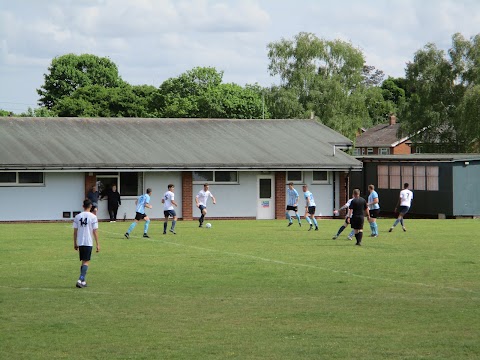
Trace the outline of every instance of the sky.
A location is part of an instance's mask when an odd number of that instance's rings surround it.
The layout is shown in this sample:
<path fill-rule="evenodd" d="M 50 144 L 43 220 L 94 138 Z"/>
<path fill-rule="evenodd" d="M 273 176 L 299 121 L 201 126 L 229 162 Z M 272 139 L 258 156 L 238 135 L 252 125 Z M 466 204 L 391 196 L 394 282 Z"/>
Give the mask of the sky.
<path fill-rule="evenodd" d="M 404 77 L 406 63 L 413 60 L 414 54 L 430 41 L 446 51 L 451 45 L 451 36 L 459 31 L 467 39 L 480 32 L 480 0 L 344 0 L 340 1 L 308 0 L 24 0 L 0 0 L 0 108 L 18 113 L 38 106 L 38 96 L 36 89 L 40 88 L 53 58 L 70 53 L 80 54 L 87 53 L 109 58 L 116 64 L 123 79 L 133 85 L 145 84 L 158 86 L 168 78 L 175 77 L 197 66 L 210 66 L 224 72 L 223 81 L 241 85 L 259 83 L 262 87 L 278 83 L 278 79 L 269 75 L 268 67 L 267 44 L 283 39 L 291 39 L 300 32 L 309 32 L 328 40 L 340 39 L 349 42 L 363 52 L 367 64 L 383 71 L 387 76 Z"/>

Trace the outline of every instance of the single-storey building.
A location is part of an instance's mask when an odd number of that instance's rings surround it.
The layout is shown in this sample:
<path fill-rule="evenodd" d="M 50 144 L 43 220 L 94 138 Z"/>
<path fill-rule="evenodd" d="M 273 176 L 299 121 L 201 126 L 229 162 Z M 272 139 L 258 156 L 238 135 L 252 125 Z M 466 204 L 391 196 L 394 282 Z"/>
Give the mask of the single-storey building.
<path fill-rule="evenodd" d="M 175 184 L 178 217 L 188 220 L 199 216 L 194 197 L 206 181 L 211 184 L 210 189 L 217 199 L 217 204 L 209 206 L 209 217 L 267 219 L 284 218 L 287 182 L 293 181 L 301 195 L 301 184 L 306 183 L 316 198 L 318 216 L 331 216 L 333 209 L 345 201 L 349 192 L 348 183 L 349 173 L 362 170 L 362 162 L 340 150 L 353 146 L 348 138 L 313 120 L 255 120 L 187 119 L 93 118 L 0 118 L 0 197 L 4 206 L 0 210 L 0 221 L 30 221 L 71 219 L 79 210 L 88 190 L 96 183 L 103 190 L 116 183 L 122 198 L 119 217 L 133 218 L 135 214 L 135 199 L 148 188 L 153 188 L 152 209 L 147 212 L 151 218 L 163 218 L 161 199 L 169 183 Z M 99 201 L 99 219 L 108 219 L 106 201 Z"/>
<path fill-rule="evenodd" d="M 366 197 L 368 184 L 374 184 L 380 199 L 381 213 L 386 214 L 393 214 L 399 195 L 404 183 L 409 183 L 409 187 L 414 193 L 414 200 L 409 215 L 424 217 L 467 217 L 480 215 L 480 154 L 412 154 L 404 155 L 368 156 L 358 157 L 364 164 L 362 173 L 352 173 L 351 182 L 351 188 L 359 188 Z"/>

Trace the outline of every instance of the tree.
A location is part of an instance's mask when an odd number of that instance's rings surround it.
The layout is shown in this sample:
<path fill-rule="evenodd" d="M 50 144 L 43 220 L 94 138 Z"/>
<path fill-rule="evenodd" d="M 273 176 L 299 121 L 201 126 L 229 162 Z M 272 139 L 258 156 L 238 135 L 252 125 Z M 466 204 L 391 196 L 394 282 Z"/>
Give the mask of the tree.
<path fill-rule="evenodd" d="M 248 85 L 244 87 L 234 84 L 222 84 L 223 72 L 218 72 L 215 68 L 207 67 L 198 67 L 184 73 L 177 77 L 168 79 L 159 86 L 158 93 L 153 96 L 153 103 L 159 117 L 182 118 L 257 118 L 262 117 L 262 93 L 259 87 L 255 85 Z"/>
<path fill-rule="evenodd" d="M 107 88 L 119 87 L 123 82 L 119 75 L 117 67 L 110 59 L 89 54 L 76 55 L 74 54 L 67 54 L 53 59 L 47 74 L 44 74 L 45 81 L 41 88 L 36 91 L 40 95 L 39 104 L 46 107 L 48 109 L 52 109 L 62 99 L 73 94 L 77 89 L 91 85 L 98 85 Z"/>
<path fill-rule="evenodd" d="M 279 77 L 281 82 L 280 86 L 271 88 L 268 97 L 268 104 L 274 118 L 307 117 L 312 111 L 321 122 L 330 127 L 353 139 L 359 127 L 372 125 L 372 115 L 377 121 L 379 109 L 387 111 L 391 106 L 377 103 L 383 101 L 377 90 L 366 91 L 370 88 L 379 85 L 383 77 L 383 72 L 365 64 L 364 56 L 360 50 L 354 47 L 349 43 L 339 40 L 329 40 L 321 39 L 310 33 L 300 33 L 291 40 L 284 39 L 268 44 L 269 69 L 270 75 Z M 367 109 L 367 99 L 370 103 Z"/>
<path fill-rule="evenodd" d="M 475 111 L 480 83 L 480 35 L 473 37 L 468 41 L 459 34 L 455 34 L 452 38 L 452 46 L 447 53 L 430 43 L 415 53 L 413 62 L 407 64 L 406 75 L 407 88 L 411 90 L 412 94 L 401 114 L 403 121 L 403 131 L 411 134 L 420 132 L 414 140 L 419 143 L 428 151 L 466 152 L 471 151 L 480 138 L 478 123 L 478 115 Z"/>

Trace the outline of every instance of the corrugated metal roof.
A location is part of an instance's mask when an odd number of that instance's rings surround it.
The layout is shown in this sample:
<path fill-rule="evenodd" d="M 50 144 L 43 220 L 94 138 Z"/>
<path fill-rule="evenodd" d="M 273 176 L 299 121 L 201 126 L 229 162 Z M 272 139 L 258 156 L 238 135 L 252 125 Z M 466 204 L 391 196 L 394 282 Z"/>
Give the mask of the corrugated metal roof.
<path fill-rule="evenodd" d="M 361 169 L 362 163 L 338 149 L 333 157 L 333 144 L 351 146 L 351 140 L 314 120 L 238 120 L 216 119 L 151 119 L 129 118 L 24 118 L 2 117 L 0 121 L 0 168 L 5 169 L 25 168 L 48 169 L 175 169 L 308 169 Z"/>

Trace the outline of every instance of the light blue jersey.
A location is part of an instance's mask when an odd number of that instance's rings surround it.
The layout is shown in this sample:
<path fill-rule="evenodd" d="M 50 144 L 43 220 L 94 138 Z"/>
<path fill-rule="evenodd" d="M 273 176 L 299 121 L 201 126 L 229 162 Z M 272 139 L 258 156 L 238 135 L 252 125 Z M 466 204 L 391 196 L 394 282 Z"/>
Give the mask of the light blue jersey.
<path fill-rule="evenodd" d="M 136 212 L 143 214 L 145 214 L 145 205 L 150 203 L 150 197 L 148 194 L 144 194 L 138 197 L 137 203 Z"/>
<path fill-rule="evenodd" d="M 287 206 L 293 206 L 298 205 L 298 201 L 299 195 L 296 189 L 287 189 Z"/>
<path fill-rule="evenodd" d="M 369 209 L 371 210 L 380 209 L 380 207 L 379 203 L 371 204 L 373 203 L 375 198 L 379 199 L 378 198 L 378 195 L 376 191 L 372 191 L 368 197 Z"/>
<path fill-rule="evenodd" d="M 315 201 L 313 195 L 310 191 L 306 191 L 305 193 L 304 191 L 304 197 L 307 201 L 306 205 L 309 206 L 316 206 Z"/>

